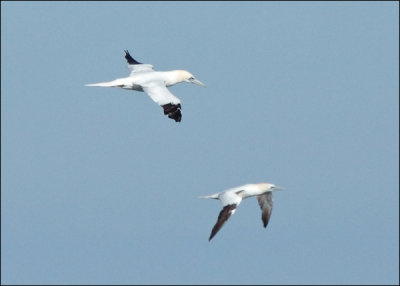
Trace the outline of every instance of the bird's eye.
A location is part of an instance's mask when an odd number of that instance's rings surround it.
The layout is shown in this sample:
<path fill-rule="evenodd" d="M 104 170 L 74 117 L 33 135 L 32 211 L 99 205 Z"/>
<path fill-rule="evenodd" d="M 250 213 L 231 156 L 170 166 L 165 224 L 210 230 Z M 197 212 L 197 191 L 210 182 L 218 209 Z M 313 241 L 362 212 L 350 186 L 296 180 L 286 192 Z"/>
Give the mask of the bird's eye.
<path fill-rule="evenodd" d="M 194 77 L 193 76 L 188 79 L 190 80 L 194 80 Z"/>

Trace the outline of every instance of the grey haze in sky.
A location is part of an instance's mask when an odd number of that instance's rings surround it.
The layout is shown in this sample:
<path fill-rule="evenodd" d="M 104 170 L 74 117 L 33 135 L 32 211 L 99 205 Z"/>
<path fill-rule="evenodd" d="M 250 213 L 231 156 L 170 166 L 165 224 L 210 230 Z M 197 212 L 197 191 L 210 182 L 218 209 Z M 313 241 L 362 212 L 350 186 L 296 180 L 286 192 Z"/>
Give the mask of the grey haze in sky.
<path fill-rule="evenodd" d="M 399 275 L 399 4 L 395 2 L 64 2 L 1 2 L 1 284 L 398 284 Z M 201 89 L 185 82 L 169 88 L 182 101 L 182 122 L 168 119 L 145 93 L 111 88 L 87 87 L 83 85 L 123 77 L 129 73 L 123 51 L 127 49 L 138 62 L 153 64 L 156 70 L 187 69 L 208 86 Z M 274 207 L 267 229 L 263 227 L 257 198 L 249 198 L 209 243 L 208 238 L 221 207 L 219 203 L 198 199 L 200 195 L 216 193 L 235 186 L 268 181 L 285 188 Z"/>

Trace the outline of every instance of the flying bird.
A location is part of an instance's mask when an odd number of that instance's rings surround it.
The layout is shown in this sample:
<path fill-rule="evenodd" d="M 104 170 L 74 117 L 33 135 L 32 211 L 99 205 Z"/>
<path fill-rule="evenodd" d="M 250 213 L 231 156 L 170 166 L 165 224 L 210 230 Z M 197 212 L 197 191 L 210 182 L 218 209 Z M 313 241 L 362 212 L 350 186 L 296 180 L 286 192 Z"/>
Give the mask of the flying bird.
<path fill-rule="evenodd" d="M 86 86 L 117 87 L 130 90 L 143 91 L 149 95 L 151 99 L 162 107 L 165 115 L 177 122 L 181 122 L 181 101 L 169 91 L 167 87 L 174 85 L 183 81 L 196 84 L 205 87 L 203 83 L 196 79 L 192 74 L 185 70 L 159 71 L 155 71 L 152 64 L 144 64 L 137 61 L 125 49 L 125 57 L 128 63 L 128 68 L 130 71 L 129 77 L 119 78 L 109 82 L 105 82 L 90 84 L 86 84 Z"/>
<path fill-rule="evenodd" d="M 261 216 L 264 228 L 266 228 L 268 224 L 271 215 L 273 204 L 273 197 L 272 192 L 276 190 L 283 190 L 283 188 L 275 186 L 274 184 L 266 183 L 260 183 L 256 184 L 248 184 L 236 187 L 231 188 L 222 192 L 217 193 L 210 195 L 205 196 L 201 196 L 198 198 L 211 199 L 218 199 L 222 203 L 223 207 L 219 214 L 217 221 L 212 230 L 209 238 L 209 242 L 222 227 L 229 218 L 236 210 L 239 205 L 243 199 L 250 197 L 256 196 L 262 213 Z"/>

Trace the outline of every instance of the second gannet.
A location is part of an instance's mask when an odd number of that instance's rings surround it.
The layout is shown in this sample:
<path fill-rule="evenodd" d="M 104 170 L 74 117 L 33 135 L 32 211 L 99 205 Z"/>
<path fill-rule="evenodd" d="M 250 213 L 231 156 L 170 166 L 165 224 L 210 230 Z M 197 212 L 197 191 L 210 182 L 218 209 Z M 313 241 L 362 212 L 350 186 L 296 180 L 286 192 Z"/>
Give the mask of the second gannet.
<path fill-rule="evenodd" d="M 222 203 L 223 207 L 219 214 L 218 219 L 212 230 L 209 238 L 209 242 L 222 227 L 224 224 L 235 211 L 243 199 L 254 196 L 257 196 L 258 202 L 262 212 L 261 216 L 263 223 L 265 229 L 269 221 L 271 215 L 273 204 L 273 198 L 272 191 L 279 190 L 283 190 L 283 188 L 275 186 L 274 184 L 266 183 L 259 183 L 257 184 L 248 184 L 232 188 L 221 192 L 206 196 L 201 196 L 198 198 L 218 199 Z"/>

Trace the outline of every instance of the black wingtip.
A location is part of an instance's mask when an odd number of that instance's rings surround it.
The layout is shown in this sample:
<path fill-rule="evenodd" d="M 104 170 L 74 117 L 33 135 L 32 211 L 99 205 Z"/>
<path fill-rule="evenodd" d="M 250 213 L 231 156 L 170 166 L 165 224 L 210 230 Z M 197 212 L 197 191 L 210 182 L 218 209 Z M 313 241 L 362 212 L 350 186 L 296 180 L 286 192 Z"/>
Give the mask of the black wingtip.
<path fill-rule="evenodd" d="M 208 240 L 210 243 L 211 239 L 215 236 L 215 234 L 211 234 Z"/>
<path fill-rule="evenodd" d="M 208 241 L 210 242 L 213 237 L 214 237 L 215 233 L 212 232 L 209 237 Z"/>
<path fill-rule="evenodd" d="M 133 58 L 129 53 L 129 51 L 128 50 L 124 50 L 126 54 L 125 57 L 129 65 L 130 64 L 143 64 L 139 62 L 134 59 Z"/>
<path fill-rule="evenodd" d="M 216 235 L 222 225 L 218 227 L 217 228 L 218 221 L 215 226 L 213 228 L 211 232 L 210 236 L 208 240 L 210 242 L 212 238 Z"/>
<path fill-rule="evenodd" d="M 168 113 L 168 117 L 175 120 L 175 122 L 180 122 L 182 117 L 181 110 L 181 106 L 180 104 L 174 105 L 176 104 L 167 103 L 169 104 L 162 105 L 162 106 L 164 110 L 164 114 L 167 115 Z"/>

